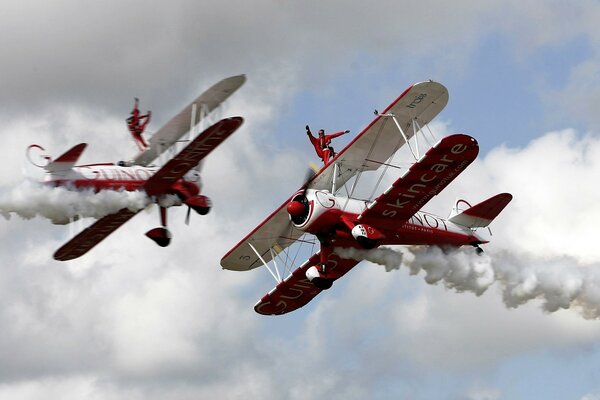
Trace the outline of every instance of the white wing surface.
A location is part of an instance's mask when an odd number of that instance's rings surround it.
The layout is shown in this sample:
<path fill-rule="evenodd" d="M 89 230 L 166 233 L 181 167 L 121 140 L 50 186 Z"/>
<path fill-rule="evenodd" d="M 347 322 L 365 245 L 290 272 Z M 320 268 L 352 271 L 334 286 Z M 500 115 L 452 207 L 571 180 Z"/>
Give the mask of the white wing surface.
<path fill-rule="evenodd" d="M 334 164 L 338 165 L 338 172 L 336 182 L 338 189 L 360 171 L 376 170 L 384 163 L 401 147 L 406 143 L 395 122 L 389 115 L 393 114 L 401 127 L 407 139 L 413 138 L 415 132 L 428 123 L 444 108 L 448 101 L 448 91 L 442 84 L 431 81 L 417 83 L 410 87 L 382 112 L 317 175 L 310 184 L 311 188 L 323 190 L 324 189 L 330 190 L 334 173 Z"/>
<path fill-rule="evenodd" d="M 193 105 L 196 104 L 199 114 L 201 107 L 208 114 L 224 101 L 240 87 L 242 86 L 246 79 L 245 75 L 239 75 L 224 79 L 214 85 L 199 96 L 155 133 L 148 141 L 149 147 L 145 150 L 134 157 L 132 162 L 136 165 L 140 165 L 145 166 L 149 164 L 161 154 L 179 140 L 183 135 L 189 131 L 191 122 Z"/>

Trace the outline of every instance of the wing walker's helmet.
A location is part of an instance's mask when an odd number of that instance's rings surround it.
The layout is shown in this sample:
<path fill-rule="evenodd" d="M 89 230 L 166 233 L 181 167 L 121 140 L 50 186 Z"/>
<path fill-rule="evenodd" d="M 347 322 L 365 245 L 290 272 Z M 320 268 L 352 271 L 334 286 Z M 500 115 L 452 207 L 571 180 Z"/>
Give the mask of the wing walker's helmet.
<path fill-rule="evenodd" d="M 325 134 L 324 130 L 322 129 L 320 129 L 318 133 L 319 133 L 320 136 Z"/>

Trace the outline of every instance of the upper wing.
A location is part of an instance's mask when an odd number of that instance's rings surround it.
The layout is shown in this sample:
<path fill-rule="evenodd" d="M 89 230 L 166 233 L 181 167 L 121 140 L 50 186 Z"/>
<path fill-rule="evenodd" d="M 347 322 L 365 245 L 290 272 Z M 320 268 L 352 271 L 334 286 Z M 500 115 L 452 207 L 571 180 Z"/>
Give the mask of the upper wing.
<path fill-rule="evenodd" d="M 195 167 L 201 160 L 239 128 L 243 121 L 243 117 L 230 117 L 222 120 L 208 128 L 204 131 L 185 148 L 151 177 L 147 181 L 143 187 L 149 196 L 157 195 L 165 192 L 174 183 L 182 177 L 191 169 Z"/>
<path fill-rule="evenodd" d="M 320 172 L 312 181 L 310 187 L 316 189 L 331 189 L 334 172 L 334 163 L 339 167 L 335 183 L 340 187 L 359 171 L 376 170 L 402 146 L 406 143 L 394 121 L 389 115 L 393 114 L 409 140 L 420 127 L 427 124 L 444 108 L 448 101 L 448 93 L 446 88 L 438 82 L 428 81 L 414 84 L 404 92 L 378 116 Z"/>
<path fill-rule="evenodd" d="M 90 226 L 85 229 L 60 248 L 54 254 L 54 259 L 61 261 L 65 261 L 77 258 L 83 255 L 122 225 L 138 213 L 129 210 L 125 208 L 115 213 L 106 216 L 100 219 Z"/>
<path fill-rule="evenodd" d="M 415 163 L 388 189 L 381 195 L 359 216 L 359 220 L 367 223 L 373 219 L 380 223 L 391 222 L 395 225 L 406 221 L 419 210 L 433 197 L 439 193 L 476 158 L 479 150 L 477 141 L 468 135 L 460 134 L 454 134 L 442 139 L 428 151 L 419 161 Z"/>
<path fill-rule="evenodd" d="M 254 308 L 257 313 L 265 315 L 279 315 L 287 313 L 303 307 L 322 291 L 310 282 L 305 275 L 307 269 L 319 262 L 319 253 L 312 256 L 301 266 L 294 271 L 284 280 L 268 293 L 256 304 Z M 335 280 L 342 276 L 360 262 L 352 259 L 343 259 L 333 253 L 328 259 L 327 268 L 328 276 Z"/>
<path fill-rule="evenodd" d="M 137 155 L 133 160 L 134 164 L 139 165 L 147 165 L 170 147 L 186 133 L 190 130 L 190 125 L 192 121 L 192 115 L 193 105 L 196 104 L 197 108 L 197 121 L 194 123 L 199 123 L 201 117 L 200 110 L 209 113 L 225 100 L 240 87 L 246 80 L 245 75 L 239 75 L 230 77 L 222 80 L 211 87 L 194 100 L 153 135 L 149 140 L 149 147 L 145 150 Z"/>
<path fill-rule="evenodd" d="M 286 201 L 262 223 L 242 240 L 222 258 L 221 263 L 222 267 L 226 269 L 241 271 L 252 269 L 262 265 L 261 257 L 265 262 L 269 262 L 272 258 L 272 254 L 277 254 L 300 238 L 305 233 L 295 228 L 290 222 L 289 215 L 286 210 L 286 206 L 290 202 L 291 198 Z"/>

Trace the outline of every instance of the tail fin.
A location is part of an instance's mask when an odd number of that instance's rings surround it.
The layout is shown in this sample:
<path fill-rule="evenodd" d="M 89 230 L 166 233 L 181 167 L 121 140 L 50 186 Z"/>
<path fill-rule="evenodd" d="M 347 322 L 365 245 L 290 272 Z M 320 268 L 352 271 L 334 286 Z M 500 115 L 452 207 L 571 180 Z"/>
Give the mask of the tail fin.
<path fill-rule="evenodd" d="M 507 193 L 501 193 L 473 206 L 472 206 L 464 200 L 457 200 L 451 214 L 449 221 L 470 228 L 476 228 L 488 226 L 508 204 L 513 198 L 511 194 Z M 462 210 L 460 208 L 461 204 L 466 204 L 469 208 Z"/>
<path fill-rule="evenodd" d="M 83 152 L 87 145 L 86 143 L 80 143 L 69 150 L 56 159 L 47 164 L 44 168 L 49 172 L 53 173 L 56 172 L 66 171 L 72 168 L 75 164 Z"/>

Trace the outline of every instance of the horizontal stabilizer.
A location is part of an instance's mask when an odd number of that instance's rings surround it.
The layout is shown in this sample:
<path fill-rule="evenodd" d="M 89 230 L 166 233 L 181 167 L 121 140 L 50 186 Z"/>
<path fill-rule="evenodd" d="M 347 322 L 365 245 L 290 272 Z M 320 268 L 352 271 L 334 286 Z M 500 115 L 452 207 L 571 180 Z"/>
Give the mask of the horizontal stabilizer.
<path fill-rule="evenodd" d="M 473 206 L 461 211 L 459 206 L 462 204 L 469 205 L 465 200 L 458 200 L 453 208 L 452 215 L 448 220 L 454 223 L 470 228 L 476 228 L 488 226 L 508 204 L 512 199 L 512 195 L 508 193 L 501 193 Z"/>
<path fill-rule="evenodd" d="M 44 167 L 47 171 L 52 173 L 56 172 L 67 171 L 71 169 L 75 164 L 78 160 L 85 149 L 87 145 L 86 143 L 80 143 L 69 150 L 56 159 L 49 163 Z"/>

